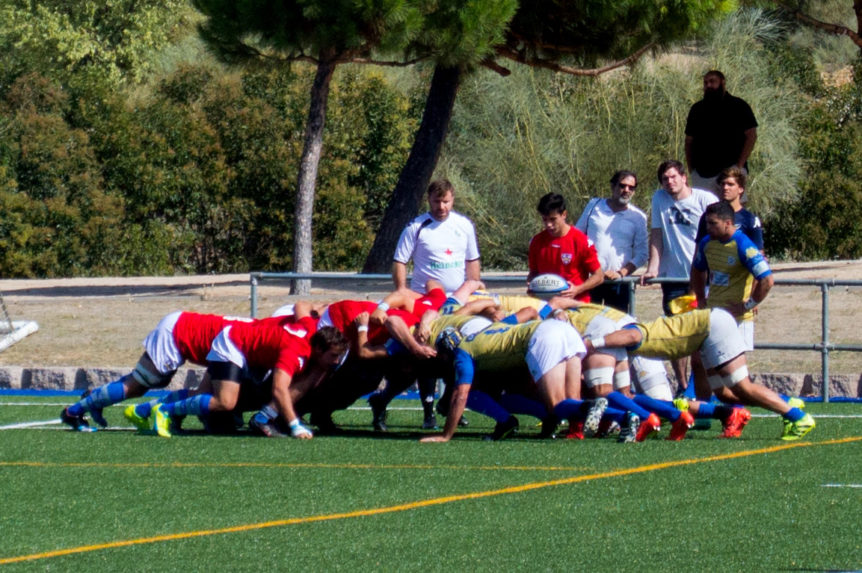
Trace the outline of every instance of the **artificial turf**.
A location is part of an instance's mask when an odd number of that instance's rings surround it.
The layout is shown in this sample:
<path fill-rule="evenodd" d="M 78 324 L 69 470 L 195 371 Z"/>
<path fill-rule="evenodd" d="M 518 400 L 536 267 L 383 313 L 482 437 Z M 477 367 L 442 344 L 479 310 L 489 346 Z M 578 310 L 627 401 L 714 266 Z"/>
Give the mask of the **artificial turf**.
<path fill-rule="evenodd" d="M 718 440 L 719 424 L 677 443 L 658 440 L 621 445 L 611 440 L 539 440 L 535 420 L 523 417 L 521 434 L 498 444 L 481 440 L 493 424 L 474 413 L 470 425 L 448 444 L 419 444 L 421 413 L 415 410 L 392 410 L 389 420 L 392 431 L 382 437 L 370 431 L 368 410 L 343 411 L 334 418 L 346 431 L 339 436 L 300 440 L 203 435 L 194 421 L 186 424 L 191 433 L 166 439 L 121 430 L 88 434 L 57 430 L 58 426 L 0 430 L 0 471 L 4 505 L 0 517 L 0 563 L 11 570 L 232 570 L 345 569 L 394 571 L 579 570 L 612 571 L 648 568 L 673 571 L 858 570 L 862 567 L 862 407 L 857 404 L 811 404 L 818 426 L 803 442 L 780 442 L 780 420 L 759 410 L 739 440 Z M 3 398 L 0 425 L 56 418 L 58 398 Z M 118 407 L 105 411 L 112 425 L 127 427 Z M 416 402 L 398 401 L 397 406 L 419 406 Z"/>

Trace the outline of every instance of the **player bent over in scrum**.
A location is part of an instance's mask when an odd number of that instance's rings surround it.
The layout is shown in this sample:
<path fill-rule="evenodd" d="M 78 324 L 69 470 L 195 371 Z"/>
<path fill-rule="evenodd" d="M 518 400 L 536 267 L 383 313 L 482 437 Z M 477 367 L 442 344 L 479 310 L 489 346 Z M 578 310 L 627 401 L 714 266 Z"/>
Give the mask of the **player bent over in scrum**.
<path fill-rule="evenodd" d="M 293 437 L 310 440 L 312 432 L 303 425 L 294 410 L 290 387 L 294 375 L 302 369 L 310 355 L 316 339 L 325 336 L 329 329 L 321 328 L 312 337 L 312 346 L 303 338 L 292 334 L 284 328 L 268 324 L 239 324 L 229 325 L 217 336 L 207 357 L 207 371 L 212 383 L 213 393 L 201 393 L 186 399 L 157 405 L 153 410 L 154 428 L 161 437 L 171 437 L 171 417 L 176 416 L 192 415 L 205 416 L 210 413 L 233 410 L 238 400 L 241 382 L 246 379 L 262 382 L 265 374 L 272 370 L 272 396 L 279 412 L 288 423 Z M 322 360 L 338 363 L 346 345 L 341 337 L 335 337 L 332 342 L 324 351 L 331 358 Z"/>
<path fill-rule="evenodd" d="M 83 417 L 88 411 L 94 421 L 104 428 L 108 425 L 102 414 L 104 408 L 119 402 L 144 395 L 148 390 L 165 388 L 170 383 L 178 368 L 187 361 L 199 365 L 204 365 L 213 340 L 228 324 L 253 321 L 249 319 L 177 311 L 166 315 L 143 341 L 144 351 L 132 372 L 123 376 L 119 379 L 89 391 L 77 402 L 64 409 L 61 414 L 61 420 L 75 431 L 95 431 Z M 149 429 L 149 404 L 145 404 L 148 412 L 137 415 L 134 404 L 126 409 L 125 416 L 140 430 Z M 188 397 L 188 390 L 180 390 L 173 393 L 177 398 Z"/>
<path fill-rule="evenodd" d="M 472 336 L 465 338 L 454 328 L 447 328 L 435 339 L 439 357 L 451 362 L 454 372 L 454 388 L 443 433 L 422 438 L 421 442 L 447 442 L 454 436 L 458 421 L 466 406 L 475 374 L 479 372 L 506 371 L 526 362 L 533 380 L 537 386 L 547 409 L 561 419 L 574 419 L 581 414 L 582 401 L 578 399 L 581 371 L 580 361 L 586 353 L 582 340 L 575 330 L 567 323 L 552 320 L 514 325 L 496 323 Z"/>
<path fill-rule="evenodd" d="M 671 360 L 689 355 L 696 350 L 700 351 L 712 391 L 720 400 L 758 406 L 780 414 L 784 420 L 783 440 L 798 440 L 815 428 L 815 421 L 809 414 L 789 405 L 775 392 L 750 380 L 747 367 L 744 343 L 732 315 L 721 309 L 699 309 L 678 315 L 662 317 L 650 323 L 635 323 L 605 336 L 585 341 L 588 350 L 606 347 L 624 347 L 632 354 Z M 725 425 L 722 437 L 739 437 L 751 414 L 739 407 Z"/>

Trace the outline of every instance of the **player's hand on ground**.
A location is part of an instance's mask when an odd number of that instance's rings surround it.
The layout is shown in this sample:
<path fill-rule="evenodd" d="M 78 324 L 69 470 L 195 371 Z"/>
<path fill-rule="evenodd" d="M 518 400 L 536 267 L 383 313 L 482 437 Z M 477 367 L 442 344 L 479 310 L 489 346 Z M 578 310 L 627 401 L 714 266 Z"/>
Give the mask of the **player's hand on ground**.
<path fill-rule="evenodd" d="M 437 434 L 435 435 L 427 436 L 420 439 L 420 443 L 441 443 L 448 442 L 450 438 L 448 438 L 442 434 Z"/>
<path fill-rule="evenodd" d="M 299 419 L 296 419 L 289 424 L 290 428 L 291 434 L 294 438 L 301 439 L 313 439 L 313 434 L 310 429 L 303 425 Z"/>

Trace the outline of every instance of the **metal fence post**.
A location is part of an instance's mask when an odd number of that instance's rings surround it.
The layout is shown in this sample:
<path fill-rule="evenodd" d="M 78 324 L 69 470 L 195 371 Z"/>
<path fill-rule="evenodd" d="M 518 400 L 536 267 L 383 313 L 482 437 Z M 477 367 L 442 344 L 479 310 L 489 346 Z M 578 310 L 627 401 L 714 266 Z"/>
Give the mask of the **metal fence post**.
<path fill-rule="evenodd" d="M 258 308 L 258 279 L 256 273 L 250 273 L 250 318 L 256 318 Z"/>
<path fill-rule="evenodd" d="M 821 282 L 822 313 L 821 311 L 821 360 L 822 392 L 824 404 L 829 402 L 829 293 L 830 285 Z"/>

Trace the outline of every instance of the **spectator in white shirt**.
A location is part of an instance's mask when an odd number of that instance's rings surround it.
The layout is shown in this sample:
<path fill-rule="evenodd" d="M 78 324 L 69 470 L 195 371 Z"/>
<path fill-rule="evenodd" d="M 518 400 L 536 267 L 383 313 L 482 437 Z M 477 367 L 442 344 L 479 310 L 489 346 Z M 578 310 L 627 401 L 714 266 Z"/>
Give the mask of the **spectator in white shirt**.
<path fill-rule="evenodd" d="M 611 198 L 593 198 L 587 204 L 575 226 L 585 234 L 595 246 L 606 281 L 590 292 L 591 301 L 597 304 L 604 304 L 632 314 L 630 285 L 623 282 L 610 282 L 631 275 L 640 267 L 646 264 L 648 257 L 647 217 L 643 211 L 631 204 L 637 185 L 636 173 L 620 169 L 610 180 Z"/>

